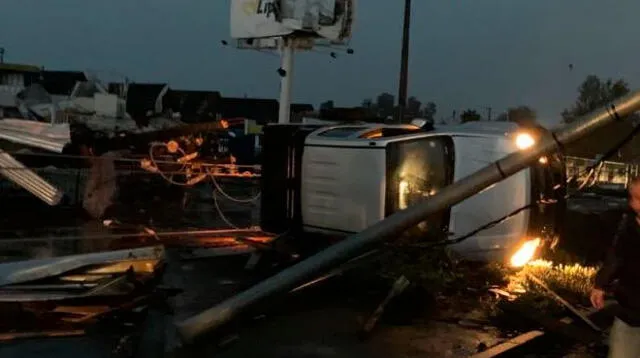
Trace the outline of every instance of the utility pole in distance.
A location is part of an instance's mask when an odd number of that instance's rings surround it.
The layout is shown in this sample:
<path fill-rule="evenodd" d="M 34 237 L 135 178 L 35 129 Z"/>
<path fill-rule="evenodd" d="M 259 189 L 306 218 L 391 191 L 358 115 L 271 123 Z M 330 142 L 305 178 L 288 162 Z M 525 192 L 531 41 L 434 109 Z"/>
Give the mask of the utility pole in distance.
<path fill-rule="evenodd" d="M 405 0 L 404 19 L 402 45 L 401 60 L 401 64 L 399 84 L 398 107 L 397 119 L 400 124 L 403 121 L 407 102 L 408 82 L 408 65 L 409 57 L 410 35 L 411 7 L 411 0 Z"/>

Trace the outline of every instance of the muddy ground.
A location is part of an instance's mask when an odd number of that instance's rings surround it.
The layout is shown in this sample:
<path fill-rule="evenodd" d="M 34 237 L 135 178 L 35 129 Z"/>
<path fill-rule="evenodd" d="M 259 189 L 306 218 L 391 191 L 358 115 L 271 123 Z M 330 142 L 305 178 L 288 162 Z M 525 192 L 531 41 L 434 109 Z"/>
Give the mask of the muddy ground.
<path fill-rule="evenodd" d="M 407 310 L 392 307 L 389 315 L 382 320 L 368 339 L 363 340 L 357 335 L 364 321 L 387 293 L 389 283 L 360 275 L 349 275 L 283 298 L 257 310 L 240 325 L 231 326 L 221 334 L 209 337 L 188 349 L 181 349 L 171 322 L 187 317 L 218 302 L 249 285 L 255 278 L 254 273 L 243 268 L 247 258 L 181 261 L 172 256 L 165 277 L 165 285 L 181 287 L 186 291 L 171 301 L 175 311 L 171 316 L 154 310 L 140 329 L 142 336 L 123 340 L 123 336 L 102 333 L 79 338 L 19 342 L 0 345 L 0 357 L 59 357 L 73 355 L 92 357 L 130 356 L 149 357 L 173 356 L 266 357 L 463 357 L 508 338 L 508 334 L 493 326 L 487 319 L 487 312 L 478 299 L 487 295 L 470 290 L 469 294 L 452 297 L 437 297 L 435 301 L 427 295 L 416 294 L 408 301 L 401 301 L 400 306 L 414 307 Z M 562 246 L 585 261 L 598 262 L 624 203 L 615 198 L 587 197 L 571 201 Z M 106 231 L 95 222 L 91 221 L 76 208 L 55 211 L 40 205 L 23 202 L 4 212 L 0 237 L 19 237 L 79 235 Z M 179 205 L 156 205 L 149 208 L 150 215 L 155 217 L 156 227 L 207 227 L 224 225 L 209 199 L 205 194 L 203 199 L 191 199 L 185 212 L 178 211 Z M 4 245 L 0 251 L 0 256 L 8 258 L 56 255 L 101 250 L 105 245 L 72 240 L 33 245 L 26 250 Z M 240 227 L 256 222 L 256 213 L 228 203 L 221 204 L 228 219 Z M 564 346 L 551 356 L 594 357 L 599 355 L 580 346 L 572 347 Z M 394 312 L 413 316 L 412 321 L 392 319 Z M 531 357 L 545 355 L 532 353 Z"/>

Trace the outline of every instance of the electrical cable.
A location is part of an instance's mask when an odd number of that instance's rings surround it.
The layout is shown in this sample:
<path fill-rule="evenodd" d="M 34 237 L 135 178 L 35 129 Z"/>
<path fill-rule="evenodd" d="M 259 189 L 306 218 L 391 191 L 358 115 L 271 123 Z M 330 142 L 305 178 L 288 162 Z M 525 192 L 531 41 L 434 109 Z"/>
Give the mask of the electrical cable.
<path fill-rule="evenodd" d="M 216 210 L 221 219 L 230 227 L 234 229 L 238 229 L 239 227 L 232 223 L 226 216 L 221 208 L 220 208 L 215 189 L 212 194 L 212 196 Z"/>
<path fill-rule="evenodd" d="M 214 205 L 221 219 L 231 228 L 238 229 L 239 227 L 232 223 L 226 216 L 220 206 L 216 192 L 217 191 L 225 198 L 233 202 L 245 204 L 254 202 L 259 198 L 261 193 L 259 193 L 253 197 L 244 199 L 235 198 L 227 193 L 219 184 L 215 178 L 215 174 L 206 168 L 204 168 L 204 171 L 198 174 L 206 174 L 211 180 L 215 189 L 212 194 Z M 171 184 L 183 186 L 191 186 L 195 184 L 187 183 L 180 183 L 173 180 L 173 178 L 166 176 L 158 167 L 154 159 L 153 152 L 153 148 L 160 146 L 166 147 L 166 143 L 152 143 L 149 154 L 149 157 L 153 165 L 157 168 L 157 172 L 166 180 Z M 186 155 L 182 149 L 178 148 L 182 155 Z"/>
<path fill-rule="evenodd" d="M 210 173 L 209 175 L 210 175 L 211 180 L 214 185 L 215 189 L 224 197 L 229 200 L 233 202 L 240 203 L 250 203 L 255 201 L 260 198 L 261 194 L 261 192 L 259 192 L 253 197 L 248 198 L 244 199 L 238 199 L 231 196 L 224 191 L 215 178 L 215 176 Z"/>
<path fill-rule="evenodd" d="M 151 162 L 156 169 L 156 172 L 164 179 L 168 182 L 174 185 L 181 186 L 193 186 L 187 182 L 178 182 L 173 180 L 173 175 L 169 177 L 159 168 L 155 160 L 153 152 L 154 148 L 161 147 L 165 148 L 168 146 L 164 143 L 159 142 L 151 143 L 149 151 L 149 158 Z M 178 149 L 183 156 L 187 155 L 182 149 L 178 147 Z M 180 171 L 184 170 L 185 166 L 184 164 Z"/>
<path fill-rule="evenodd" d="M 22 167 L 6 167 L 2 169 L 18 171 L 19 170 L 31 170 L 40 174 L 42 173 L 54 175 L 76 175 L 78 170 L 87 172 L 89 168 L 55 168 L 55 170 L 46 170 L 46 168 Z M 120 175 L 135 174 L 157 175 L 157 172 L 141 169 L 116 169 L 115 172 Z M 260 174 L 256 174 L 252 173 L 248 174 L 238 174 L 217 173 L 213 174 L 209 174 L 218 177 L 227 177 L 236 178 L 255 179 L 260 177 Z M 184 174 L 184 171 L 165 171 L 162 172 L 168 175 L 175 175 Z"/>
<path fill-rule="evenodd" d="M 260 197 L 261 193 L 249 198 L 241 199 L 236 198 L 228 194 L 221 186 L 215 178 L 215 173 L 212 173 L 208 168 L 204 168 L 204 171 L 198 174 L 206 174 L 212 182 L 214 186 L 214 190 L 212 194 L 214 205 L 221 219 L 230 227 L 237 229 L 238 227 L 227 218 L 220 206 L 219 203 L 216 191 L 220 193 L 225 198 L 233 202 L 244 204 L 255 202 Z M 194 185 L 187 183 L 180 183 L 173 180 L 173 178 L 167 177 L 157 166 L 153 156 L 153 147 L 162 146 L 166 147 L 166 143 L 154 143 L 151 147 L 149 155 L 152 164 L 156 167 L 159 174 L 166 180 L 171 183 L 176 185 L 187 186 Z M 183 156 L 187 154 L 178 148 Z"/>
<path fill-rule="evenodd" d="M 69 159 L 89 159 L 94 161 L 101 160 L 109 160 L 119 162 L 139 163 L 141 159 L 127 158 L 108 158 L 99 156 L 81 155 L 60 154 L 48 153 L 33 153 L 17 151 L 5 151 L 5 153 L 15 156 L 52 157 L 50 158 Z M 214 168 L 218 167 L 223 168 L 236 168 L 259 169 L 260 165 L 252 165 L 244 164 L 246 165 L 225 164 L 199 163 L 200 166 Z M 156 160 L 156 163 L 161 164 L 176 164 L 176 161 L 162 160 Z"/>
<path fill-rule="evenodd" d="M 202 172 L 194 173 L 196 176 L 204 174 L 210 178 L 214 186 L 213 198 L 215 208 L 222 220 L 231 228 L 238 229 L 239 227 L 231 222 L 224 213 L 220 206 L 216 191 L 220 193 L 225 198 L 230 201 L 243 204 L 252 203 L 259 199 L 261 193 L 249 198 L 239 199 L 232 196 L 227 193 L 218 182 L 215 177 L 220 174 L 215 174 L 211 169 L 215 167 L 232 168 L 236 169 L 242 167 L 255 169 L 256 165 L 230 165 L 225 164 L 221 165 L 211 165 L 202 168 Z M 180 182 L 173 179 L 173 175 L 186 174 L 186 168 L 189 164 L 182 164 L 181 170 L 168 172 L 160 169 L 158 164 L 162 163 L 171 164 L 178 164 L 174 161 L 160 161 L 155 158 L 154 149 L 160 147 L 167 148 L 167 144 L 162 142 L 154 142 L 150 144 L 149 155 L 149 159 L 155 170 L 153 171 L 141 170 L 141 172 L 152 174 L 158 174 L 166 181 L 173 185 L 184 186 L 192 186 L 198 183 Z M 126 162 L 138 162 L 140 160 L 123 158 L 108 158 L 88 156 L 66 156 L 76 158 L 105 160 L 108 159 L 113 161 L 120 160 Z M 37 156 L 47 156 L 60 157 L 60 155 L 40 153 L 32 153 Z M 183 149 L 178 148 L 178 150 L 182 156 L 187 156 Z M 247 174 L 237 175 L 230 175 L 227 176 L 242 177 L 247 177 Z M 249 172 L 249 177 L 256 178 L 255 174 Z M 110 178 L 107 182 L 114 180 Z M 133 174 L 133 170 L 128 172 Z"/>
<path fill-rule="evenodd" d="M 212 197 L 214 202 L 214 205 L 221 219 L 229 226 L 236 229 L 239 228 L 229 220 L 224 213 L 219 204 L 218 198 L 216 192 L 218 192 L 225 198 L 233 202 L 243 204 L 247 204 L 255 202 L 261 195 L 261 192 L 257 192 L 259 193 L 253 197 L 246 199 L 238 199 L 233 197 L 227 193 L 225 191 L 220 185 L 215 178 L 215 176 L 210 173 L 210 179 L 214 186 L 214 189 L 212 193 Z"/>

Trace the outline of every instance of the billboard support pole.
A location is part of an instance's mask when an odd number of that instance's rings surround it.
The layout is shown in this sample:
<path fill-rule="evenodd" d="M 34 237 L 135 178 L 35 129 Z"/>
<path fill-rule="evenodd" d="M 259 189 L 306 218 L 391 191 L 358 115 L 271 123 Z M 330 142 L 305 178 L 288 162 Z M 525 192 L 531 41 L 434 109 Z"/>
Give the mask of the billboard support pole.
<path fill-rule="evenodd" d="M 279 104 L 279 115 L 278 124 L 286 124 L 290 122 L 291 98 L 291 94 L 293 83 L 294 55 L 295 55 L 294 42 L 294 37 L 283 37 L 281 43 L 281 68 L 279 72 L 281 77 L 280 97 Z"/>

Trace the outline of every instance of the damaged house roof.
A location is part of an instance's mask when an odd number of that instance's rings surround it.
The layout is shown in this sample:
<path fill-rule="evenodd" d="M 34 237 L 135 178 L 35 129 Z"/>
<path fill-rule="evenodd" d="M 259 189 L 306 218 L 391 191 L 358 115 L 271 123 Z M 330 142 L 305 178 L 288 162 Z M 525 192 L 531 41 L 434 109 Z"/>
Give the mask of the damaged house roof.
<path fill-rule="evenodd" d="M 72 93 L 77 82 L 84 82 L 88 80 L 84 72 L 78 71 L 50 71 L 46 70 L 41 72 L 41 79 L 40 83 L 49 94 L 58 95 L 63 95 L 68 96 Z"/>
<path fill-rule="evenodd" d="M 29 73 L 36 73 L 41 71 L 41 68 L 37 66 L 31 65 L 12 63 L 0 63 L 0 71 L 5 72 Z"/>

